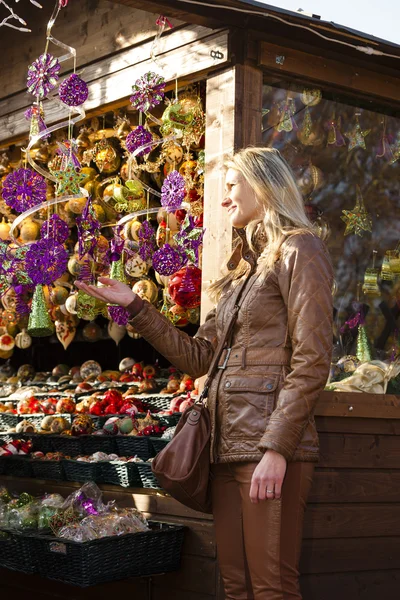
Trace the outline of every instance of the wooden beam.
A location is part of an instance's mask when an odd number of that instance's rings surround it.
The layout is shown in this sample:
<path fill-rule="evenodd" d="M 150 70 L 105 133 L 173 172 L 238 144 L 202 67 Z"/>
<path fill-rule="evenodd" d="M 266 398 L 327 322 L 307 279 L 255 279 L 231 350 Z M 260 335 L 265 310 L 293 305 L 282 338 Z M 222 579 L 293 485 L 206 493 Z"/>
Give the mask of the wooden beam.
<path fill-rule="evenodd" d="M 220 205 L 224 192 L 224 162 L 228 156 L 238 149 L 251 144 L 255 145 L 261 143 L 262 71 L 247 65 L 237 65 L 232 68 L 218 73 L 208 78 L 207 83 L 206 124 L 207 129 L 205 153 L 206 157 L 204 211 L 204 221 L 205 233 L 202 264 L 203 276 L 203 290 L 201 308 L 201 320 L 204 321 L 206 315 L 212 307 L 212 303 L 207 294 L 207 289 L 210 282 L 220 277 L 223 265 L 231 252 L 232 244 L 232 228 L 226 210 Z"/>
<path fill-rule="evenodd" d="M 228 31 L 213 32 L 200 26 L 188 26 L 190 27 L 173 32 L 162 41 L 157 59 L 158 68 L 168 82 L 178 77 L 182 78 L 208 72 L 228 62 Z M 144 73 L 155 68 L 154 62 L 149 57 L 152 42 L 135 47 L 93 65 L 85 71 L 85 78 L 89 87 L 89 98 L 84 107 L 87 112 L 129 97 L 133 82 Z M 9 143 L 14 140 L 28 134 L 28 125 L 23 113 L 31 101 L 25 93 L 19 97 L 4 101 L 0 106 L 0 142 Z M 44 105 L 47 125 L 67 118 L 67 112 L 56 102 L 50 100 Z"/>
<path fill-rule="evenodd" d="M 332 392 L 324 391 L 321 395 L 316 408 L 315 415 L 320 416 L 353 417 L 392 419 L 400 419 L 400 398 L 394 395 L 386 394 L 349 393 L 345 392 Z"/>
<path fill-rule="evenodd" d="M 271 44 L 261 40 L 259 48 L 259 65 L 275 73 L 277 72 L 283 75 L 300 79 L 307 79 L 321 85 L 337 88 L 348 93 L 359 94 L 376 98 L 400 106 L 400 91 L 398 78 L 374 72 L 362 67 L 356 67 L 341 61 L 329 59 L 279 45 Z"/>

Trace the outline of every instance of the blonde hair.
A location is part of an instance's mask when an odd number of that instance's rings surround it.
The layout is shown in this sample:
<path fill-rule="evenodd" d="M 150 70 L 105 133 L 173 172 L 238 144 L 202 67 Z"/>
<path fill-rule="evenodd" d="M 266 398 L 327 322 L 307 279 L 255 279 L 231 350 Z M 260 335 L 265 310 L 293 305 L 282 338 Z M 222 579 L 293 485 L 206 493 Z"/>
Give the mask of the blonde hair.
<path fill-rule="evenodd" d="M 306 214 L 302 197 L 290 167 L 286 161 L 276 149 L 260 147 L 249 147 L 239 151 L 225 163 L 226 169 L 230 168 L 240 172 L 255 193 L 256 202 L 264 215 L 263 218 L 254 220 L 246 225 L 246 237 L 250 248 L 253 252 L 260 251 L 257 240 L 264 240 L 264 244 L 258 263 L 258 271 L 264 278 L 273 270 L 275 263 L 279 257 L 282 244 L 288 236 L 296 234 L 315 233 L 315 229 Z M 227 272 L 218 280 L 212 283 L 209 288 L 209 296 L 217 302 L 223 290 L 228 284 L 242 276 L 249 268 L 248 263 L 242 259 L 234 270 Z"/>

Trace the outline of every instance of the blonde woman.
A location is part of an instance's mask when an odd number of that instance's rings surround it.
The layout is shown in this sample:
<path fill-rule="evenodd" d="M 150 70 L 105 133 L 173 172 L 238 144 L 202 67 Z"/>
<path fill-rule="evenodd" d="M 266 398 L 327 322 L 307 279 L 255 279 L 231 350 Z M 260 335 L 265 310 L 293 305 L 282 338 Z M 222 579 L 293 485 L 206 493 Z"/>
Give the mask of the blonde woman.
<path fill-rule="evenodd" d="M 237 234 L 236 248 L 228 261 L 226 274 L 209 288 L 217 303 L 193 339 L 173 326 L 153 306 L 134 295 L 128 286 L 102 277 L 103 288 L 78 284 L 80 288 L 100 299 L 127 307 L 132 315 L 131 323 L 151 344 L 181 370 L 197 377 L 206 374 L 225 323 L 233 308 L 236 285 L 245 277 L 249 277 L 228 352 L 224 353 L 209 391 L 208 404 L 212 426 L 211 446 L 213 510 L 220 570 L 224 581 L 226 598 L 233 600 L 300 600 L 298 572 L 304 510 L 318 456 L 318 439 L 313 416 L 314 407 L 327 378 L 330 363 L 332 334 L 332 268 L 326 249 L 306 217 L 302 200 L 289 167 L 278 151 L 264 148 L 248 148 L 236 153 L 227 166 L 225 193 L 222 203 Z"/>

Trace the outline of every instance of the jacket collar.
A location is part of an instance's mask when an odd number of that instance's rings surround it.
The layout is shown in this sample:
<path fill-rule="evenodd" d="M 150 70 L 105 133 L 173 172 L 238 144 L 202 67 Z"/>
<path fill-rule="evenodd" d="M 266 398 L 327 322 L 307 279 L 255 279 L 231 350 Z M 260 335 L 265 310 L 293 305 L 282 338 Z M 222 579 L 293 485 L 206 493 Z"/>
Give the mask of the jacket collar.
<path fill-rule="evenodd" d="M 250 248 L 247 241 L 245 228 L 238 229 L 233 227 L 234 234 L 239 238 L 239 242 L 237 246 L 231 255 L 227 263 L 227 269 L 230 271 L 234 270 L 238 265 L 241 259 L 242 259 L 249 263 L 250 267 L 253 268 L 257 265 L 258 254 L 254 253 Z"/>

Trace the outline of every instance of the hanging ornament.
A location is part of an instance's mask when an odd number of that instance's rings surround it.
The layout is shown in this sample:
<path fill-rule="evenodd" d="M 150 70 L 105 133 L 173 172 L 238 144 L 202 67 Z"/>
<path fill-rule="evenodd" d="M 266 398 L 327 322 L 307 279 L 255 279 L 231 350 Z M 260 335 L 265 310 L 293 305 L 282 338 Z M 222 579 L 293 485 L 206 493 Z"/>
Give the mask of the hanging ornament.
<path fill-rule="evenodd" d="M 387 250 L 383 259 L 381 270 L 381 279 L 388 281 L 394 281 L 400 277 L 400 258 L 399 251 L 397 248 L 394 250 Z"/>
<path fill-rule="evenodd" d="M 391 147 L 391 143 L 390 136 L 387 135 L 386 130 L 386 118 L 384 117 L 382 121 L 383 128 L 382 135 L 380 139 L 378 150 L 376 156 L 378 159 L 383 157 L 390 162 L 394 161 L 393 160 L 393 153 Z"/>
<path fill-rule="evenodd" d="M 146 274 L 149 268 L 149 266 L 137 253 L 133 253 L 128 259 L 125 264 L 125 271 L 129 277 L 135 278 L 139 278 Z"/>
<path fill-rule="evenodd" d="M 45 299 L 43 286 L 40 284 L 35 287 L 29 319 L 27 331 L 30 336 L 35 337 L 44 337 L 52 335 L 54 331 L 54 326 L 49 314 Z"/>
<path fill-rule="evenodd" d="M 105 303 L 92 297 L 81 290 L 79 290 L 76 296 L 76 301 L 75 308 L 77 317 L 86 320 L 91 321 L 95 319 L 99 315 L 107 316 L 107 308 Z"/>
<path fill-rule="evenodd" d="M 130 98 L 130 101 L 133 107 L 141 112 L 147 112 L 159 104 L 160 104 L 164 97 L 164 92 L 166 84 L 163 77 L 153 72 L 148 72 L 138 79 L 132 87 L 133 94 Z"/>
<path fill-rule="evenodd" d="M 332 145 L 336 147 L 342 147 L 346 145 L 346 142 L 341 132 L 341 116 L 335 121 L 335 115 L 333 115 L 332 119 L 325 123 L 325 129 L 328 129 L 327 145 Z"/>
<path fill-rule="evenodd" d="M 47 238 L 51 240 L 56 244 L 62 244 L 66 241 L 69 236 L 69 228 L 67 223 L 56 214 L 52 214 L 49 219 L 42 224 L 40 231 L 42 238 Z"/>
<path fill-rule="evenodd" d="M 118 325 L 124 327 L 126 326 L 130 318 L 130 314 L 128 310 L 121 306 L 108 306 L 108 313 L 112 321 Z"/>
<path fill-rule="evenodd" d="M 131 132 L 131 127 L 129 119 L 125 116 L 126 117 L 121 117 L 119 116 L 116 121 L 116 126 L 115 124 L 114 130 L 116 134 L 116 137 L 122 141 L 124 141 L 129 133 Z"/>
<path fill-rule="evenodd" d="M 44 112 L 43 107 L 41 102 L 34 102 L 33 105 L 24 112 L 24 116 L 26 120 L 30 121 L 30 129 L 29 138 L 36 137 L 47 129 L 44 119 Z M 46 139 L 51 136 L 49 132 L 47 135 L 42 135 L 41 139 Z"/>
<path fill-rule="evenodd" d="M 115 322 L 114 321 L 110 321 L 107 328 L 109 336 L 113 339 L 117 346 L 119 343 L 125 335 L 126 333 L 126 327 L 124 326 L 119 325 Z"/>
<path fill-rule="evenodd" d="M 65 350 L 66 350 L 75 337 L 76 333 L 76 320 L 72 318 L 72 314 L 63 318 L 55 321 L 55 329 L 57 338 L 60 342 Z"/>
<path fill-rule="evenodd" d="M 26 332 L 26 329 L 23 329 L 21 332 L 16 335 L 15 340 L 15 345 L 20 349 L 24 350 L 28 348 L 32 345 L 32 339 L 30 335 Z"/>
<path fill-rule="evenodd" d="M 4 215 L 0 223 L 0 240 L 4 241 L 10 239 L 10 234 L 9 236 L 11 225 L 5 220 Z"/>
<path fill-rule="evenodd" d="M 379 270 L 375 266 L 375 261 L 377 253 L 377 250 L 373 250 L 372 267 L 367 268 L 364 275 L 364 282 L 362 288 L 363 293 L 368 296 L 377 297 L 381 297 L 381 292 L 378 283 Z"/>
<path fill-rule="evenodd" d="M 135 283 L 131 290 L 143 299 L 151 303 L 155 303 L 158 298 L 158 288 L 156 284 L 152 280 L 144 278 Z"/>
<path fill-rule="evenodd" d="M 294 118 L 296 111 L 296 106 L 295 99 L 289 96 L 288 96 L 286 100 L 278 104 L 279 121 L 275 128 L 278 132 L 286 131 L 285 132 L 297 131 L 298 128 Z"/>
<path fill-rule="evenodd" d="M 302 102 L 305 106 L 316 106 L 321 101 L 322 97 L 322 93 L 320 89 L 316 88 L 311 89 L 307 88 L 305 88 L 302 93 L 300 97 Z"/>
<path fill-rule="evenodd" d="M 61 161 L 58 170 L 65 170 L 69 164 L 72 164 L 80 173 L 85 175 L 85 177 L 81 182 L 82 186 L 87 181 L 88 177 L 86 171 L 83 169 L 81 169 L 81 165 L 79 160 L 77 156 L 78 152 L 78 148 L 77 141 L 71 138 L 62 142 L 57 142 L 57 157 L 61 157 Z"/>
<path fill-rule="evenodd" d="M 201 270 L 194 266 L 188 266 L 181 269 L 171 277 L 168 286 L 168 291 L 173 301 L 180 306 L 184 308 L 193 308 L 200 305 L 201 293 Z"/>
<path fill-rule="evenodd" d="M 371 350 L 365 327 L 365 323 L 360 323 L 358 327 L 357 342 L 357 347 L 356 354 L 357 358 L 361 363 L 368 362 L 372 360 Z"/>
<path fill-rule="evenodd" d="M 340 217 L 346 224 L 344 235 L 348 235 L 353 232 L 361 237 L 362 237 L 364 231 L 372 232 L 372 219 L 366 210 L 360 188 L 357 185 L 357 197 L 356 204 L 351 211 L 346 210 L 342 210 L 343 216 Z"/>
<path fill-rule="evenodd" d="M 72 73 L 60 84 L 58 93 L 61 101 L 68 106 L 73 107 L 81 105 L 87 100 L 89 92 L 86 82 L 79 77 L 76 73 Z"/>
<path fill-rule="evenodd" d="M 121 163 L 121 159 L 113 145 L 105 137 L 104 137 L 98 141 L 91 152 L 91 157 L 96 165 L 100 172 L 109 175 L 117 171 Z"/>
<path fill-rule="evenodd" d="M 354 150 L 353 149 L 358 147 L 366 149 L 365 139 L 371 131 L 370 129 L 366 130 L 362 130 L 359 122 L 359 118 L 360 113 L 355 114 L 356 123 L 353 129 L 344 134 L 349 139 L 348 151 Z"/>
<path fill-rule="evenodd" d="M 142 259 L 143 260 L 150 263 L 152 259 L 152 256 L 156 248 L 156 238 L 154 230 L 148 220 L 146 220 L 141 224 L 138 230 L 139 248 L 139 254 Z"/>
<path fill-rule="evenodd" d="M 173 248 L 167 243 L 153 254 L 152 261 L 152 266 L 157 273 L 163 276 L 169 276 L 178 271 L 187 262 L 187 258 L 182 250 Z"/>
<path fill-rule="evenodd" d="M 143 156 L 151 151 L 153 138 L 152 134 L 143 127 L 144 126 L 139 125 L 132 131 L 127 135 L 125 142 L 125 146 L 128 152 L 132 153 L 139 148 L 143 146 L 143 149 L 138 152 L 135 156 Z"/>
<path fill-rule="evenodd" d="M 129 180 L 123 185 L 113 186 L 113 197 L 116 201 L 114 208 L 117 212 L 126 212 L 131 213 L 146 209 L 146 201 L 143 187 L 139 180 Z"/>
<path fill-rule="evenodd" d="M 102 338 L 102 331 L 100 327 L 97 323 L 93 322 L 89 322 L 89 323 L 85 325 L 82 331 L 82 335 L 84 339 L 90 342 L 95 342 Z"/>
<path fill-rule="evenodd" d="M 64 169 L 56 170 L 50 169 L 51 174 L 57 179 L 56 196 L 70 195 L 78 195 L 80 192 L 80 185 L 86 176 L 77 169 L 71 161 Z"/>
<path fill-rule="evenodd" d="M 185 181 L 181 174 L 174 169 L 165 179 L 161 191 L 161 205 L 169 211 L 167 212 L 175 212 L 181 205 L 185 196 Z"/>
<path fill-rule="evenodd" d="M 61 68 L 58 59 L 48 53 L 44 53 L 29 66 L 27 80 L 27 91 L 42 100 L 56 85 L 59 78 L 59 72 Z"/>
<path fill-rule="evenodd" d="M 97 220 L 91 197 L 88 198 L 81 216 L 76 218 L 78 234 L 78 240 L 79 246 L 78 255 L 80 260 L 86 253 L 93 258 L 93 253 L 100 235 L 101 227 L 100 222 Z"/>
<path fill-rule="evenodd" d="M 310 162 L 308 166 L 304 169 L 297 181 L 299 188 L 304 198 L 311 196 L 314 192 L 322 186 L 324 179 L 323 171 Z"/>
<path fill-rule="evenodd" d="M 26 272 L 34 284 L 49 285 L 62 276 L 67 266 L 68 258 L 68 251 L 60 244 L 54 244 L 52 240 L 46 239 L 42 239 L 30 245 L 26 254 L 25 261 Z"/>
<path fill-rule="evenodd" d="M 174 240 L 186 256 L 187 260 L 196 266 L 199 264 L 199 250 L 203 240 L 204 232 L 203 228 L 196 227 L 193 217 L 190 215 L 186 215 L 185 219 L 182 225 L 180 232 L 174 236 Z"/>
<path fill-rule="evenodd" d="M 20 168 L 8 174 L 3 182 L 2 193 L 3 198 L 8 206 L 17 212 L 24 212 L 29 209 L 44 202 L 46 198 L 46 182 L 42 176 L 30 169 Z"/>

